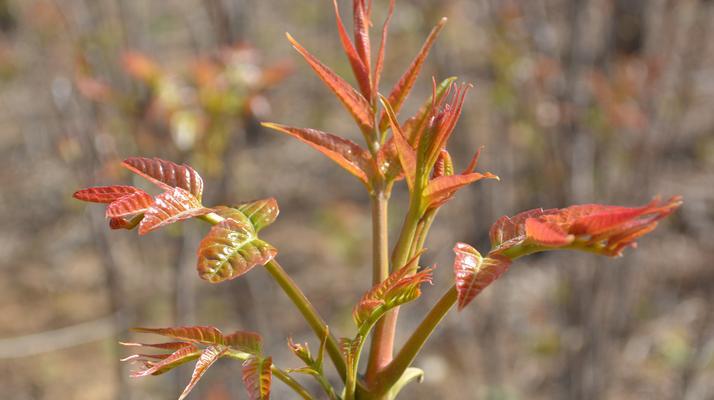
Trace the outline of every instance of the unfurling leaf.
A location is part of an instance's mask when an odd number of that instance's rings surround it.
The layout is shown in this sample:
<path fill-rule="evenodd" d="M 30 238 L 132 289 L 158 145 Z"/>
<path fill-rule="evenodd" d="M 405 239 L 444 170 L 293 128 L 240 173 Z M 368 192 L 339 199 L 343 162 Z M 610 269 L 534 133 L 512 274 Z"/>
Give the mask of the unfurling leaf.
<path fill-rule="evenodd" d="M 433 28 L 422 47 L 420 51 L 400 79 L 392 89 L 388 97 L 389 103 L 394 108 L 395 114 L 399 112 L 402 106 L 413 86 L 418 76 L 432 46 L 438 35 L 444 26 L 447 20 L 446 18 L 442 18 L 437 25 Z M 383 125 L 380 122 L 380 127 Z"/>
<path fill-rule="evenodd" d="M 405 137 L 397 120 L 393 110 L 388 100 L 382 97 L 380 99 L 387 115 L 387 117 L 392 128 L 394 142 L 397 154 L 408 184 L 410 191 L 414 190 L 417 170 L 417 157 L 416 153 Z"/>
<path fill-rule="evenodd" d="M 270 395 L 272 375 L 271 371 L 272 361 L 272 357 L 263 358 L 252 356 L 244 362 L 242 370 L 242 379 L 251 400 L 260 400 L 269 399 Z"/>
<path fill-rule="evenodd" d="M 609 256 L 619 256 L 626 247 L 635 247 L 638 238 L 654 229 L 659 221 L 674 212 L 682 203 L 681 197 L 677 196 L 664 203 L 656 199 L 644 206 L 636 208 L 593 204 L 572 206 L 567 208 L 545 210 L 539 209 L 522 212 L 511 218 L 502 216 L 492 227 L 490 233 L 492 248 L 491 253 L 513 258 L 540 251 L 563 248 L 568 249 L 583 250 Z"/>
<path fill-rule="evenodd" d="M 209 232 L 199 245 L 197 267 L 200 277 L 213 283 L 233 279 L 244 274 L 257 265 L 262 265 L 273 259 L 277 253 L 276 249 L 269 244 L 257 238 L 256 233 L 249 224 L 239 222 L 232 219 L 225 220 L 213 226 Z"/>
<path fill-rule="evenodd" d="M 357 326 L 360 327 L 365 323 L 375 322 L 380 317 L 388 310 L 411 301 L 419 297 L 421 284 L 427 282 L 432 283 L 432 272 L 433 268 L 426 268 L 419 272 L 414 273 L 418 267 L 417 263 L 421 252 L 416 255 L 404 266 L 391 274 L 382 282 L 377 284 L 364 295 L 353 310 L 353 318 Z"/>
<path fill-rule="evenodd" d="M 139 234 L 142 235 L 159 228 L 176 222 L 203 215 L 210 213 L 212 210 L 202 206 L 201 202 L 193 195 L 182 188 L 176 187 L 157 196 L 154 202 L 145 213 L 144 218 L 141 222 L 139 228 Z"/>
<path fill-rule="evenodd" d="M 371 157 L 369 153 L 357 144 L 349 140 L 328 133 L 313 129 L 305 128 L 296 128 L 274 123 L 263 123 L 262 125 L 266 127 L 292 136 L 309 145 L 322 153 L 362 181 L 365 185 L 369 186 L 369 174 L 371 161 Z"/>
<path fill-rule="evenodd" d="M 223 206 L 218 206 L 213 209 L 217 214 L 225 218 L 230 218 L 240 222 L 248 222 L 252 224 L 254 230 L 258 232 L 267 226 L 273 223 L 279 214 L 279 210 L 277 202 L 274 198 L 268 198 L 240 204 L 231 207 Z"/>
<path fill-rule="evenodd" d="M 391 21 L 393 15 L 395 4 L 395 0 L 390 0 L 388 14 L 383 26 L 381 34 L 380 47 L 379 47 L 377 60 L 375 64 L 374 76 L 373 77 L 372 93 L 376 95 L 379 91 L 379 86 L 381 75 L 383 69 L 386 46 L 389 25 Z"/>
<path fill-rule="evenodd" d="M 313 366 L 315 362 L 312 358 L 311 353 L 309 347 L 307 343 L 295 343 L 290 336 L 288 339 L 288 347 L 294 355 L 304 362 L 308 366 Z"/>
<path fill-rule="evenodd" d="M 370 79 L 369 64 L 365 65 L 350 39 L 340 15 L 337 0 L 333 0 L 333 4 L 335 12 L 338 31 L 343 49 L 349 61 L 363 96 L 368 99 L 370 98 Z"/>
<path fill-rule="evenodd" d="M 321 80 L 329 87 L 338 98 L 344 106 L 350 113 L 361 128 L 363 132 L 369 132 L 373 127 L 371 107 L 368 101 L 357 91 L 343 79 L 318 60 L 304 48 L 291 36 L 287 34 L 288 39 L 296 50 L 300 53 L 316 73 Z"/>
<path fill-rule="evenodd" d="M 184 327 L 158 328 L 147 328 L 139 327 L 131 329 L 136 332 L 155 334 L 183 341 L 212 345 L 220 345 L 224 344 L 224 337 L 221 331 L 217 328 L 210 326 L 188 326 Z"/>
<path fill-rule="evenodd" d="M 425 101 L 424 101 L 418 111 L 403 124 L 402 129 L 410 144 L 416 148 L 429 123 L 429 119 L 435 112 L 434 107 L 442 103 L 442 99 L 452 85 L 457 79 L 457 77 L 450 77 L 445 79 L 437 85 L 433 77 L 432 80 L 433 86 L 432 95 Z M 385 124 L 382 128 L 386 128 L 386 120 Z"/>
<path fill-rule="evenodd" d="M 223 346 L 210 346 L 203 351 L 196 364 L 190 381 L 181 394 L 179 400 L 185 399 L 201 378 L 206 371 L 220 358 L 228 352 L 228 348 Z"/>
<path fill-rule="evenodd" d="M 112 186 L 92 187 L 77 191 L 73 194 L 73 198 L 83 201 L 101 203 L 111 203 L 125 196 L 142 191 L 134 186 L 114 185 Z"/>
<path fill-rule="evenodd" d="M 110 229 L 125 229 L 130 230 L 139 225 L 144 216 L 143 214 L 139 214 L 127 219 L 127 218 L 123 217 L 111 218 L 110 217 L 109 224 Z"/>
<path fill-rule="evenodd" d="M 123 164 L 126 168 L 150 181 L 165 190 L 169 190 L 173 188 L 181 188 L 189 192 L 200 201 L 202 197 L 203 187 L 203 181 L 199 174 L 192 168 L 187 165 L 181 165 L 168 161 L 157 158 L 131 157 L 124 160 Z"/>
<path fill-rule="evenodd" d="M 458 310 L 462 310 L 467 305 L 482 291 L 489 285 L 503 274 L 510 267 L 511 260 L 505 257 L 496 255 L 483 258 L 478 251 L 468 244 L 462 243 L 457 243 L 454 249 L 456 256 L 454 262 L 454 269 L 456 285 Z"/>
<path fill-rule="evenodd" d="M 155 198 L 143 191 L 139 190 L 137 192 L 126 195 L 114 201 L 107 206 L 106 215 L 109 218 L 118 218 L 143 213 L 153 204 Z"/>
<path fill-rule="evenodd" d="M 188 344 L 180 348 L 166 357 L 157 361 L 152 361 L 145 359 L 126 358 L 127 361 L 139 361 L 143 362 L 143 369 L 132 372 L 130 376 L 136 378 L 151 375 L 159 375 L 188 362 L 199 358 L 201 354 L 201 349 L 194 345 Z"/>

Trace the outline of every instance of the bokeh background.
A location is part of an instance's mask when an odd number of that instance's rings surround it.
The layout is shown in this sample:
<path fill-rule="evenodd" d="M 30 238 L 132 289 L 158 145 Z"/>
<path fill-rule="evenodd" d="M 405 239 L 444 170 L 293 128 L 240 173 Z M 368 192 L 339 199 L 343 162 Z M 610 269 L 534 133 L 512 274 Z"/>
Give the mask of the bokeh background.
<path fill-rule="evenodd" d="M 319 128 L 359 140 L 348 115 L 288 45 L 282 33 L 288 31 L 339 73 L 349 76 L 349 66 L 340 50 L 329 0 L 0 0 L 0 386 L 3 399 L 174 399 L 190 375 L 189 365 L 160 377 L 130 380 L 116 341 L 138 339 L 127 327 L 212 324 L 226 331 L 238 328 L 263 332 L 270 353 L 281 367 L 299 366 L 284 346 L 287 335 L 316 344 L 285 296 L 260 268 L 238 280 L 213 286 L 198 279 L 194 267 L 196 246 L 208 227 L 193 221 L 138 238 L 135 232 L 108 230 L 101 207 L 81 204 L 70 197 L 78 187 L 134 181 L 117 163 L 128 155 L 157 156 L 194 165 L 207 180 L 207 204 L 276 196 L 282 215 L 264 235 L 281 250 L 279 258 L 338 334 L 353 334 L 350 307 L 369 286 L 370 236 L 368 201 L 360 183 L 303 144 L 260 128 L 257 121 L 266 120 Z M 451 283 L 452 243 L 463 240 L 487 251 L 487 227 L 499 216 L 531 208 L 593 202 L 638 205 L 657 195 L 683 194 L 686 204 L 634 250 L 615 260 L 569 253 L 534 256 L 519 262 L 463 312 L 451 312 L 415 363 L 427 371 L 426 380 L 403 391 L 404 399 L 714 399 L 714 56 L 714 1 L 702 0 L 399 0 L 389 39 L 383 90 L 387 91 L 417 51 L 432 25 L 443 15 L 450 18 L 407 105 L 411 111 L 431 92 L 430 77 L 458 76 L 475 84 L 451 145 L 458 168 L 479 145 L 485 145 L 480 168 L 500 175 L 501 182 L 484 182 L 462 192 L 442 210 L 429 238 L 424 261 L 438 263 L 434 286 L 402 311 L 400 340 Z M 244 399 L 238 364 L 221 360 L 202 380 L 192 399 Z M 402 184 L 393 195 L 390 224 L 397 231 L 406 205 Z M 380 27 L 386 12 L 386 0 L 375 0 L 375 27 Z M 274 383 L 274 399 L 291 398 L 280 383 Z"/>

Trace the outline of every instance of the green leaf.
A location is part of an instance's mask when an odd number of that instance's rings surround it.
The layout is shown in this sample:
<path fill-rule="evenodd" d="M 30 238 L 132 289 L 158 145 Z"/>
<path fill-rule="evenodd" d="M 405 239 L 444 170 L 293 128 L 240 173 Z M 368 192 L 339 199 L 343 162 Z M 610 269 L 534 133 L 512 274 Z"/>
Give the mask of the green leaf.
<path fill-rule="evenodd" d="M 230 218 L 240 222 L 250 222 L 256 232 L 258 232 L 273 223 L 276 219 L 279 213 L 277 201 L 273 198 L 269 198 L 236 205 L 230 207 L 224 206 L 215 207 L 214 211 L 221 216 L 225 218 Z"/>
<path fill-rule="evenodd" d="M 270 395 L 272 375 L 271 371 L 272 361 L 272 357 L 263 358 L 252 356 L 244 362 L 242 370 L 242 379 L 251 400 L 258 400 L 269 399 Z"/>
<path fill-rule="evenodd" d="M 423 382 L 424 376 L 424 371 L 418 368 L 408 367 L 402 375 L 397 381 L 390 389 L 387 397 L 392 399 L 396 398 L 400 391 L 407 385 L 411 382 L 415 380 L 419 383 Z"/>
<path fill-rule="evenodd" d="M 277 250 L 269 244 L 257 238 L 256 233 L 249 224 L 239 222 L 229 218 L 213 226 L 209 232 L 199 245 L 197 267 L 200 277 L 210 282 L 215 283 L 236 278 L 246 273 L 257 265 L 263 265 L 275 257 Z"/>

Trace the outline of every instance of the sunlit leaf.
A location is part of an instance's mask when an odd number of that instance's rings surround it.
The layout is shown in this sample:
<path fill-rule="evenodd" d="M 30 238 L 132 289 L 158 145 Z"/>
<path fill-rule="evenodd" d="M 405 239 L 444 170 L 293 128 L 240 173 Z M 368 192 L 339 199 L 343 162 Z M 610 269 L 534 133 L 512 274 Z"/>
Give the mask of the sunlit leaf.
<path fill-rule="evenodd" d="M 389 25 L 391 21 L 393 15 L 395 4 L 395 0 L 390 0 L 389 9 L 385 22 L 384 22 L 381 34 L 380 46 L 378 52 L 378 56 L 375 65 L 373 80 L 372 93 L 377 94 L 379 91 L 379 86 L 381 75 L 383 69 L 386 46 Z"/>
<path fill-rule="evenodd" d="M 364 0 L 353 0 L 353 24 L 355 47 L 359 55 L 363 65 L 367 66 L 367 69 L 371 68 L 371 50 L 369 30 L 370 26 L 370 22 Z M 369 85 L 365 97 L 367 98 L 371 98 Z"/>
<path fill-rule="evenodd" d="M 237 331 L 224 337 L 224 344 L 236 350 L 253 355 L 258 355 L 262 354 L 262 338 L 258 333 L 245 331 Z"/>
<path fill-rule="evenodd" d="M 317 59 L 305 49 L 291 36 L 287 34 L 288 39 L 296 50 L 301 54 L 320 78 L 333 92 L 338 98 L 360 126 L 364 132 L 370 131 L 373 127 L 371 107 L 368 101 L 357 91 L 345 81 Z"/>
<path fill-rule="evenodd" d="M 381 97 L 380 99 L 384 107 L 388 117 L 393 133 L 394 142 L 400 163 L 407 180 L 410 191 L 414 189 L 417 170 L 417 156 L 415 151 L 407 141 L 403 133 L 392 108 L 387 99 Z"/>
<path fill-rule="evenodd" d="M 139 234 L 142 235 L 159 228 L 176 222 L 203 215 L 209 214 L 213 210 L 203 207 L 199 200 L 186 190 L 176 187 L 157 196 L 154 202 L 144 214 L 144 218 L 141 222 L 139 228 Z"/>
<path fill-rule="evenodd" d="M 350 39 L 340 15 L 337 0 L 333 0 L 333 4 L 335 12 L 338 32 L 342 46 L 351 66 L 361 91 L 365 98 L 370 98 L 370 80 L 369 65 L 365 65 L 356 50 Z"/>
<path fill-rule="evenodd" d="M 307 128 L 296 128 L 278 124 L 270 123 L 263 123 L 264 126 L 289 135 L 294 137 L 309 145 L 322 153 L 362 181 L 365 185 L 369 185 L 369 181 L 368 174 L 370 170 L 371 157 L 368 152 L 352 141 L 327 133 L 318 130 Z"/>
<path fill-rule="evenodd" d="M 187 326 L 185 327 L 155 328 L 146 328 L 140 327 L 131 329 L 134 331 L 144 333 L 150 333 L 168 337 L 182 341 L 212 345 L 220 345 L 224 344 L 224 337 L 222 333 L 219 329 L 212 326 Z"/>
<path fill-rule="evenodd" d="M 130 377 L 142 377 L 150 375 L 159 375 L 188 362 L 192 361 L 200 357 L 202 350 L 194 345 L 188 345 L 180 348 L 167 357 L 159 361 L 144 361 L 144 368 L 131 373 Z"/>
<path fill-rule="evenodd" d="M 139 225 L 144 216 L 143 214 L 139 214 L 128 218 L 122 217 L 110 218 L 109 225 L 110 229 L 123 229 L 130 230 Z"/>
<path fill-rule="evenodd" d="M 139 191 L 124 196 L 114 201 L 107 206 L 106 212 L 106 216 L 110 218 L 115 218 L 127 216 L 145 212 L 154 203 L 154 198 L 150 195 L 143 191 L 139 190 Z"/>
<path fill-rule="evenodd" d="M 210 346 L 203 351 L 196 364 L 190 380 L 188 384 L 180 395 L 179 400 L 185 399 L 211 365 L 212 365 L 227 352 L 228 348 L 221 346 Z"/>
<path fill-rule="evenodd" d="M 267 226 L 273 223 L 279 214 L 279 210 L 277 202 L 274 198 L 268 198 L 240 204 L 231 207 L 221 206 L 215 207 L 214 211 L 221 216 L 225 218 L 231 218 L 239 222 L 247 222 L 251 223 L 255 231 L 258 232 Z"/>
<path fill-rule="evenodd" d="M 499 256 L 491 256 L 483 258 L 478 251 L 468 244 L 462 243 L 457 243 L 454 249 L 455 254 L 454 267 L 457 295 L 457 299 L 458 309 L 461 310 L 467 305 L 490 284 L 497 279 L 507 270 L 510 265 L 511 261 L 507 258 Z"/>
<path fill-rule="evenodd" d="M 457 190 L 471 183 L 476 182 L 482 179 L 498 179 L 498 177 L 490 173 L 474 173 L 454 175 L 440 176 L 430 180 L 423 194 L 427 200 L 428 207 L 438 207 L 451 198 Z"/>
<path fill-rule="evenodd" d="M 247 224 L 230 219 L 226 219 L 212 227 L 209 232 L 199 245 L 197 269 L 201 278 L 214 283 L 235 278 L 244 274 L 257 265 L 262 265 L 273 259 L 277 253 L 276 249 L 267 243 L 257 238 L 255 231 Z"/>
<path fill-rule="evenodd" d="M 105 186 L 88 188 L 77 191 L 73 194 L 73 198 L 83 201 L 101 203 L 111 203 L 123 197 L 141 191 L 137 188 L 132 186 L 114 185 L 112 186 Z"/>
<path fill-rule="evenodd" d="M 426 282 L 431 283 L 432 279 L 432 268 L 428 268 L 416 273 L 418 259 L 421 254 L 421 252 L 411 259 L 406 265 L 389 275 L 387 279 L 377 284 L 364 295 L 353 309 L 353 319 L 358 327 L 368 321 L 372 321 L 388 310 L 411 301 L 419 297 L 421 284 Z M 379 309 L 379 315 L 376 314 Z"/>
<path fill-rule="evenodd" d="M 181 165 L 168 161 L 157 158 L 131 157 L 124 160 L 123 164 L 126 168 L 150 181 L 165 190 L 169 190 L 176 187 L 184 189 L 193 195 L 200 201 L 202 196 L 203 188 L 203 181 L 199 174 L 192 168 L 187 165 Z"/>
<path fill-rule="evenodd" d="M 674 212 L 682 203 L 681 197 L 677 196 L 663 203 L 656 199 L 642 207 L 627 207 L 591 204 L 573 206 L 561 209 L 542 210 L 540 209 L 523 212 L 511 218 L 501 217 L 491 228 L 492 253 L 514 258 L 535 252 L 560 248 L 569 248 L 591 252 L 609 256 L 619 256 L 626 247 L 635 247 L 638 238 L 653 230 L 659 221 Z"/>
<path fill-rule="evenodd" d="M 420 72 L 426 58 L 432 46 L 438 35 L 444 26 L 447 20 L 446 18 L 442 18 L 437 25 L 433 28 L 422 47 L 420 51 L 402 76 L 392 89 L 388 97 L 389 102 L 394 109 L 395 114 L 399 112 L 404 102 L 412 88 Z"/>
<path fill-rule="evenodd" d="M 252 356 L 244 362 L 242 370 L 242 379 L 251 400 L 258 400 L 269 399 L 270 395 L 272 375 L 271 371 L 272 361 L 272 357 L 263 358 Z"/>
<path fill-rule="evenodd" d="M 402 129 L 406 137 L 411 145 L 417 148 L 420 139 L 428 125 L 430 117 L 435 113 L 434 107 L 442 102 L 443 97 L 447 93 L 448 89 L 457 79 L 457 77 L 449 77 L 436 85 L 435 79 L 432 81 L 434 85 L 432 95 L 425 101 L 422 104 L 418 111 L 403 124 Z M 383 131 L 387 126 L 386 117 L 380 127 Z"/>

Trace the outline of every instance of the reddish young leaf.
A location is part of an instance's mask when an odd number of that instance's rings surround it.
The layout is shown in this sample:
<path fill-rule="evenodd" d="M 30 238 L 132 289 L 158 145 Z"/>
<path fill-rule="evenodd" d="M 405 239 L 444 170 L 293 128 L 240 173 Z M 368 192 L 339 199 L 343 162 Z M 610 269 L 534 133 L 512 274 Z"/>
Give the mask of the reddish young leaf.
<path fill-rule="evenodd" d="M 185 399 L 201 378 L 206 371 L 220 358 L 227 353 L 228 348 L 221 346 L 210 346 L 203 351 L 196 364 L 190 381 L 181 394 L 179 400 Z"/>
<path fill-rule="evenodd" d="M 252 356 L 244 362 L 242 370 L 242 379 L 251 400 L 262 400 L 270 398 L 270 394 L 272 375 L 271 371 L 272 363 L 272 357 L 262 358 Z"/>
<path fill-rule="evenodd" d="M 464 243 L 457 243 L 454 249 L 456 255 L 454 263 L 454 267 L 458 304 L 458 309 L 461 310 L 467 305 L 482 291 L 505 272 L 510 265 L 511 261 L 507 258 L 499 256 L 491 256 L 483 258 L 478 251 L 469 245 Z"/>
<path fill-rule="evenodd" d="M 436 81 L 432 77 L 433 88 L 432 95 L 424 102 L 416 113 L 403 124 L 402 129 L 409 142 L 414 148 L 418 148 L 418 145 L 429 123 L 430 118 L 436 112 L 435 107 L 441 103 L 444 96 L 452 85 L 457 79 L 457 77 L 449 77 L 436 85 Z M 386 118 L 383 125 L 379 125 L 382 129 L 386 128 Z"/>
<path fill-rule="evenodd" d="M 393 106 L 395 113 L 398 113 L 413 86 L 427 56 L 432 46 L 438 35 L 444 26 L 447 20 L 446 18 L 442 18 L 437 25 L 433 28 L 421 49 L 406 71 L 392 89 L 388 97 L 389 103 Z"/>
<path fill-rule="evenodd" d="M 215 283 L 233 279 L 246 273 L 257 265 L 263 265 L 275 257 L 277 250 L 267 243 L 257 238 L 255 231 L 247 224 L 238 222 L 232 219 L 227 219 L 213 226 L 207 235 L 201 242 L 199 246 L 197 268 L 201 278 L 210 282 Z"/>
<path fill-rule="evenodd" d="M 166 350 L 177 350 L 186 346 L 192 345 L 190 342 L 170 342 L 149 344 L 145 343 L 125 342 L 119 342 L 119 344 L 124 346 L 131 347 L 152 348 Z"/>
<path fill-rule="evenodd" d="M 132 157 L 124 160 L 123 164 L 126 168 L 150 181 L 165 190 L 169 190 L 175 187 L 184 189 L 193 195 L 200 201 L 202 196 L 203 188 L 203 181 L 199 174 L 192 168 L 187 165 L 179 165 L 175 163 L 157 158 Z"/>
<path fill-rule="evenodd" d="M 203 215 L 209 214 L 213 210 L 203 207 L 199 200 L 190 193 L 182 188 L 176 187 L 157 196 L 154 202 L 144 214 L 144 217 L 139 226 L 139 234 L 142 235 L 159 228 L 176 222 Z"/>
<path fill-rule="evenodd" d="M 396 116 L 388 100 L 382 97 L 380 99 L 387 115 L 390 124 L 392 128 L 393 136 L 397 154 L 408 184 L 410 191 L 414 190 L 417 170 L 417 156 L 415 151 L 407 141 L 396 118 Z"/>
<path fill-rule="evenodd" d="M 573 206 L 564 209 L 540 210 L 532 210 L 521 213 L 512 218 L 502 217 L 491 227 L 492 254 L 500 254 L 513 258 L 540 251 L 558 248 L 569 248 L 588 251 L 610 256 L 619 256 L 626 247 L 636 246 L 635 240 L 654 229 L 659 221 L 674 212 L 682 203 L 681 197 L 677 196 L 664 203 L 655 200 L 644 206 L 635 208 L 592 204 Z"/>
<path fill-rule="evenodd" d="M 77 191 L 73 194 L 73 198 L 83 201 L 101 203 L 111 203 L 123 197 L 140 191 L 141 190 L 132 186 L 115 185 L 111 186 L 93 187 Z"/>
<path fill-rule="evenodd" d="M 322 153 L 352 174 L 369 187 L 369 174 L 371 161 L 371 157 L 368 152 L 352 141 L 327 133 L 318 130 L 307 128 L 296 128 L 278 124 L 270 123 L 261 124 L 266 127 L 292 136 L 309 145 Z"/>
<path fill-rule="evenodd" d="M 448 99 L 450 91 L 452 93 L 451 98 L 444 106 L 434 105 L 434 113 L 428 129 L 430 133 L 424 135 L 425 140 L 420 140 L 419 145 L 419 155 L 425 160 L 425 165 L 430 169 L 434 164 L 440 152 L 446 145 L 460 117 L 467 92 L 472 87 L 469 83 L 458 86 L 454 83 L 444 97 Z"/>
<path fill-rule="evenodd" d="M 253 355 L 258 355 L 262 354 L 262 338 L 258 333 L 245 331 L 237 331 L 229 335 L 224 336 L 224 344 L 236 350 Z"/>
<path fill-rule="evenodd" d="M 364 323 L 379 317 L 374 313 L 381 307 L 380 315 L 390 309 L 414 300 L 420 296 L 420 285 L 425 282 L 432 283 L 432 272 L 433 268 L 427 268 L 415 274 L 418 260 L 422 252 L 420 252 L 411 259 L 406 265 L 389 275 L 389 277 L 382 282 L 377 284 L 365 294 L 353 309 L 353 317 L 355 324 L 359 327 Z"/>
<path fill-rule="evenodd" d="M 143 214 L 138 214 L 128 219 L 123 217 L 114 218 L 110 218 L 109 225 L 110 229 L 123 229 L 130 230 L 139 225 L 144 216 Z"/>
<path fill-rule="evenodd" d="M 143 213 L 153 204 L 154 198 L 146 192 L 140 190 L 135 193 L 129 194 L 118 199 L 108 205 L 105 213 L 107 218 L 117 218 L 136 214 Z"/>
<path fill-rule="evenodd" d="M 144 333 L 150 333 L 168 337 L 182 341 L 212 345 L 220 345 L 224 344 L 224 337 L 221 331 L 217 328 L 210 326 L 187 326 L 185 327 L 157 328 L 146 328 L 140 327 L 131 329 L 134 331 Z"/>
<path fill-rule="evenodd" d="M 363 65 L 367 66 L 368 71 L 371 66 L 371 51 L 369 29 L 371 23 L 366 8 L 365 0 L 353 0 L 353 25 L 355 46 Z M 365 97 L 370 98 L 369 90 L 365 96 Z"/>
<path fill-rule="evenodd" d="M 344 51 L 349 61 L 361 91 L 365 98 L 369 99 L 371 95 L 370 92 L 370 78 L 369 65 L 365 65 L 353 45 L 345 28 L 341 17 L 339 11 L 337 0 L 333 0 L 338 31 Z"/>
<path fill-rule="evenodd" d="M 374 72 L 373 80 L 372 93 L 376 95 L 379 91 L 379 86 L 381 75 L 383 69 L 387 38 L 388 34 L 388 30 L 391 19 L 393 15 L 395 4 L 395 0 L 390 0 L 389 9 L 387 17 L 383 25 L 379 50 Z"/>
<path fill-rule="evenodd" d="M 156 362 L 150 361 L 144 361 L 144 368 L 137 371 L 132 372 L 130 376 L 136 378 L 151 375 L 159 375 L 188 362 L 199 358 L 202 352 L 199 348 L 194 345 L 188 345 L 180 348 L 167 357 Z"/>
<path fill-rule="evenodd" d="M 434 208 L 442 205 L 451 198 L 461 188 L 471 183 L 476 182 L 482 179 L 499 179 L 496 175 L 487 172 L 485 173 L 470 173 L 462 175 L 439 176 L 429 181 L 424 191 L 424 195 L 427 200 L 428 208 Z"/>
<path fill-rule="evenodd" d="M 372 130 L 373 124 L 371 107 L 368 101 L 358 92 L 345 81 L 317 59 L 305 49 L 291 36 L 287 34 L 288 39 L 296 50 L 301 54 L 320 78 L 333 92 L 351 114 L 364 132 L 368 132 Z"/>

